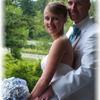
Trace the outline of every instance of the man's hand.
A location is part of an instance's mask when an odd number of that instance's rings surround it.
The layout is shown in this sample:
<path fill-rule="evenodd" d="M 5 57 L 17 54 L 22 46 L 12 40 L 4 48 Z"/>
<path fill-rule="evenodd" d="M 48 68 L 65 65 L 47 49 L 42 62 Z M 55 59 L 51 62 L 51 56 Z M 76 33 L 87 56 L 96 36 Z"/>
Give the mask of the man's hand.
<path fill-rule="evenodd" d="M 37 99 L 40 100 L 50 100 L 51 97 L 53 97 L 54 93 L 51 86 L 49 86 L 45 92 Z"/>

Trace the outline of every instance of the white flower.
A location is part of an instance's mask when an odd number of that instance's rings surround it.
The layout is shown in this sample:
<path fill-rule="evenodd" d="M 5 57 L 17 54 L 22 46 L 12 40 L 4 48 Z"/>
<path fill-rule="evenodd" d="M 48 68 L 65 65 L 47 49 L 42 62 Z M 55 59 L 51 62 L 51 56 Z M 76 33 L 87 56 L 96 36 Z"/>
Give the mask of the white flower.
<path fill-rule="evenodd" d="M 1 84 L 1 89 L 2 91 L 1 96 L 3 100 L 27 100 L 27 98 L 29 94 L 29 90 L 27 84 L 28 83 L 24 80 L 19 78 L 11 77 L 12 78 L 4 79 Z"/>

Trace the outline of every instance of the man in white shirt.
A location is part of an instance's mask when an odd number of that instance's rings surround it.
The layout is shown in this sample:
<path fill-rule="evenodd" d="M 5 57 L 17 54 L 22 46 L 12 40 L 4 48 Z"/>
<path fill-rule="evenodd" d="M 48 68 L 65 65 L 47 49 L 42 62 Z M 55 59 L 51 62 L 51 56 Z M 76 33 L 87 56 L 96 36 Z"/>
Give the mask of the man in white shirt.
<path fill-rule="evenodd" d="M 49 88 L 41 97 L 39 100 L 51 100 L 53 99 L 50 99 L 52 96 L 53 95 L 57 96 L 53 100 L 95 100 L 95 74 L 97 59 L 96 55 L 97 47 L 96 48 L 97 40 L 97 27 L 96 23 L 93 18 L 90 18 L 89 15 L 90 4 L 91 6 L 90 0 L 68 0 L 68 9 L 70 17 L 74 22 L 77 27 L 81 30 L 80 36 L 76 39 L 72 45 L 73 45 L 73 47 L 75 55 L 75 62 L 73 65 L 77 69 L 75 69 L 71 71 L 61 78 L 53 83 Z M 68 35 L 71 33 L 70 30 L 69 30 L 67 34 Z"/>

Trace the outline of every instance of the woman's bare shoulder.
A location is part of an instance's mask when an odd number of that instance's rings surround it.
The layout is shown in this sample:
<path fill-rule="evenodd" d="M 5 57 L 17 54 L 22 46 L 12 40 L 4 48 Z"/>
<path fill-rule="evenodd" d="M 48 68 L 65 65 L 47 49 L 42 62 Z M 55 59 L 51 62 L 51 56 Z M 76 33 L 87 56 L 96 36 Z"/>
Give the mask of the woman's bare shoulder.
<path fill-rule="evenodd" d="M 69 39 L 65 36 L 62 36 L 60 37 L 54 41 L 54 44 L 59 44 L 60 45 L 65 44 L 68 40 Z"/>
<path fill-rule="evenodd" d="M 52 45 L 50 49 L 51 52 L 52 50 L 52 52 L 57 54 L 58 56 L 59 52 L 61 55 L 64 51 L 66 46 L 65 43 L 66 45 L 65 41 L 68 40 L 64 38 L 66 37 L 61 37 L 63 36 L 60 37 L 53 41 Z"/>

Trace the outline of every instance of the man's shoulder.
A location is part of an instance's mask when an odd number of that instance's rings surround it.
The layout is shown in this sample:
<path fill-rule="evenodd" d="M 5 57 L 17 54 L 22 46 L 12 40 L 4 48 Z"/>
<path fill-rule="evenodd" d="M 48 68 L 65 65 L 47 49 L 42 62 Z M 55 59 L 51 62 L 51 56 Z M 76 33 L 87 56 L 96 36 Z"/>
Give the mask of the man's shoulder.
<path fill-rule="evenodd" d="M 90 17 L 88 22 L 87 23 L 86 27 L 85 27 L 87 31 L 95 32 L 98 31 L 98 29 L 97 31 L 98 25 L 95 19 L 96 18 Z"/>
<path fill-rule="evenodd" d="M 97 26 L 97 23 L 94 17 L 90 17 L 88 23 L 89 24 L 91 24 L 88 26 L 92 27 Z"/>

